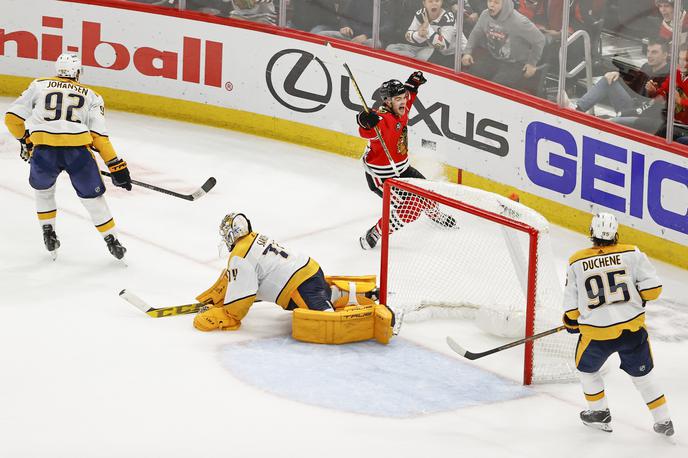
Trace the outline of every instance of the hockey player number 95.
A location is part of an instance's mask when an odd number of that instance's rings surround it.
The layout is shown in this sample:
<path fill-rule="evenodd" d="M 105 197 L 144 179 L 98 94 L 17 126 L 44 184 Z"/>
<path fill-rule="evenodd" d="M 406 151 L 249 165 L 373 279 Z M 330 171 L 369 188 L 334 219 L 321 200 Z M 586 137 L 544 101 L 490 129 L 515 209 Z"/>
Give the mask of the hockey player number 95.
<path fill-rule="evenodd" d="M 626 273 L 625 269 L 611 271 L 604 274 L 596 274 L 586 278 L 585 283 L 586 291 L 590 300 L 588 305 L 590 309 L 594 309 L 608 303 L 626 302 L 630 300 L 630 295 L 628 285 L 624 280 Z"/>
<path fill-rule="evenodd" d="M 62 119 L 62 111 L 64 96 L 63 92 L 51 92 L 46 95 L 45 100 L 45 110 L 50 112 L 53 111 L 55 112 L 53 117 L 44 117 L 44 120 L 49 121 L 56 121 Z M 82 108 L 85 103 L 85 98 L 78 94 L 70 93 L 66 95 L 75 101 L 67 107 L 65 120 L 70 122 L 81 123 L 81 120 L 73 118 L 73 110 Z"/>

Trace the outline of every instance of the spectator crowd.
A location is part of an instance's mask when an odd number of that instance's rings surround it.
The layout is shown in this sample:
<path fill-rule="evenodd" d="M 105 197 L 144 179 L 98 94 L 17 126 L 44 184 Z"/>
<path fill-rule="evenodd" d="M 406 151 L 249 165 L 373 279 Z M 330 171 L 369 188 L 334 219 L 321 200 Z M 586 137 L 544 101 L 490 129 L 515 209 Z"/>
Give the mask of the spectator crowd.
<path fill-rule="evenodd" d="M 662 136 L 665 128 L 670 43 L 673 38 L 674 7 L 678 4 L 681 9 L 680 45 L 684 45 L 688 31 L 688 17 L 682 0 L 464 0 L 462 36 L 458 38 L 456 21 L 459 8 L 457 0 L 380 0 L 379 39 L 375 44 L 373 36 L 373 0 L 200 0 L 186 0 L 185 8 L 203 13 L 276 25 L 278 21 L 280 6 L 286 6 L 286 27 L 371 47 L 453 68 L 458 57 L 463 71 L 511 88 L 554 99 L 556 92 L 547 90 L 548 82 L 556 89 L 559 69 L 559 53 L 562 27 L 567 26 L 569 34 L 582 29 L 590 35 L 595 84 L 591 88 L 583 87 L 573 78 L 565 86 L 573 101 L 566 99 L 570 108 L 587 112 L 603 106 L 611 121 Z M 688 123 L 688 70 L 683 58 L 679 67 L 675 109 L 677 123 Z M 629 46 L 614 48 L 617 39 L 636 48 L 636 54 L 647 58 L 636 66 L 617 68 L 615 58 L 629 52 Z M 583 41 L 579 40 L 568 48 L 567 69 L 573 68 L 584 59 Z M 179 0 L 129 0 L 141 3 L 179 8 Z M 676 129 L 679 142 L 688 138 L 688 127 Z M 569 8 L 570 23 L 564 25 L 563 14 L 567 4 Z"/>

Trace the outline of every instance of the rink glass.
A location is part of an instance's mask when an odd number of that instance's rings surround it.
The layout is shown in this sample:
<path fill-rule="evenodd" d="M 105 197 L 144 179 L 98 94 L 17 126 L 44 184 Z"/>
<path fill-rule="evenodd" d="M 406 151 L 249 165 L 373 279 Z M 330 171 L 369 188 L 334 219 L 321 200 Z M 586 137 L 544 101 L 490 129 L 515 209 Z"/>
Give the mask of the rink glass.
<path fill-rule="evenodd" d="M 675 0 L 676 8 L 662 7 L 654 0 L 500 0 L 512 3 L 540 29 L 547 42 L 534 77 L 506 86 L 552 101 L 563 107 L 570 107 L 610 71 L 619 71 L 621 79 L 629 79 L 646 62 L 648 41 L 660 33 L 669 40 L 674 34 L 669 27 L 662 28 L 662 22 L 681 23 L 686 0 Z M 424 7 L 423 0 L 351 0 L 360 3 L 351 15 L 345 5 L 347 0 L 273 0 L 274 15 L 260 22 L 357 42 L 378 49 L 388 49 L 390 45 L 406 43 L 405 35 L 416 13 Z M 662 137 L 670 144 L 684 134 L 688 141 L 688 127 L 676 122 L 676 112 L 665 108 L 676 104 L 676 70 L 679 66 L 679 48 L 686 40 L 686 33 L 682 32 L 679 40 L 672 40 L 669 50 L 670 84 L 666 99 L 655 100 L 657 116 L 659 128 L 631 123 L 618 118 L 634 113 L 620 113 L 606 100 L 587 113 Z M 235 4 L 230 0 L 130 0 L 159 7 L 194 11 L 215 16 L 243 18 L 231 13 Z M 454 14 L 456 37 L 469 36 L 488 0 L 444 0 L 442 7 Z M 435 52 L 428 61 L 462 72 L 469 70 L 462 62 L 460 53 L 445 55 Z M 344 27 L 356 22 L 360 28 L 352 34 Z M 636 111 L 642 111 L 646 104 L 639 103 Z M 235 0 L 239 3 L 250 4 L 250 0 Z M 428 60 L 425 55 L 419 55 L 419 60 Z"/>

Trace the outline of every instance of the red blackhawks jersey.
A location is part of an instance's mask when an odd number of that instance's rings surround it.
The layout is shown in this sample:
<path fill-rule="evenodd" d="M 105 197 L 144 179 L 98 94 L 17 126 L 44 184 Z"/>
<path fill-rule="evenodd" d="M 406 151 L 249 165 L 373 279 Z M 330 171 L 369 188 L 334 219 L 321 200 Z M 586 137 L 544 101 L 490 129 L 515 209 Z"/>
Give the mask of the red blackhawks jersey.
<path fill-rule="evenodd" d="M 676 83 L 676 90 L 680 97 L 675 100 L 675 121 L 683 124 L 688 124 L 688 75 L 684 75 L 681 70 L 677 70 Z M 668 99 L 668 94 L 670 82 L 670 78 L 667 77 L 658 90 L 657 95 L 660 95 Z"/>
<path fill-rule="evenodd" d="M 417 96 L 417 93 L 409 92 L 406 113 L 399 118 L 389 109 L 385 106 L 376 111 L 382 119 L 377 125 L 398 172 L 401 173 L 409 167 L 407 126 L 411 107 Z M 377 178 L 388 178 L 396 176 L 394 170 L 389 161 L 374 129 L 365 129 L 359 126 L 359 135 L 369 141 L 362 158 L 366 171 Z"/>

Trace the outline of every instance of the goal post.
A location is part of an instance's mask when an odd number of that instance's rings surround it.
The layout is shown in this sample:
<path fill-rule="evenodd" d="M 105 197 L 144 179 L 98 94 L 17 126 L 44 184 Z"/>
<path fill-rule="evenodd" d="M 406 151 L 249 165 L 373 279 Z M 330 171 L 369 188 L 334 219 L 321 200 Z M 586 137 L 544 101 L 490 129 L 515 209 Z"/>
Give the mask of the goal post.
<path fill-rule="evenodd" d="M 380 273 L 380 300 L 391 307 L 401 320 L 472 315 L 484 331 L 505 337 L 530 336 L 561 323 L 562 284 L 558 281 L 549 243 L 549 225 L 544 217 L 532 209 L 499 195 L 461 185 L 416 179 L 387 179 L 384 186 Z M 569 336 L 552 336 L 535 342 L 526 342 L 523 366 L 523 384 L 573 380 L 573 355 L 575 343 Z"/>

